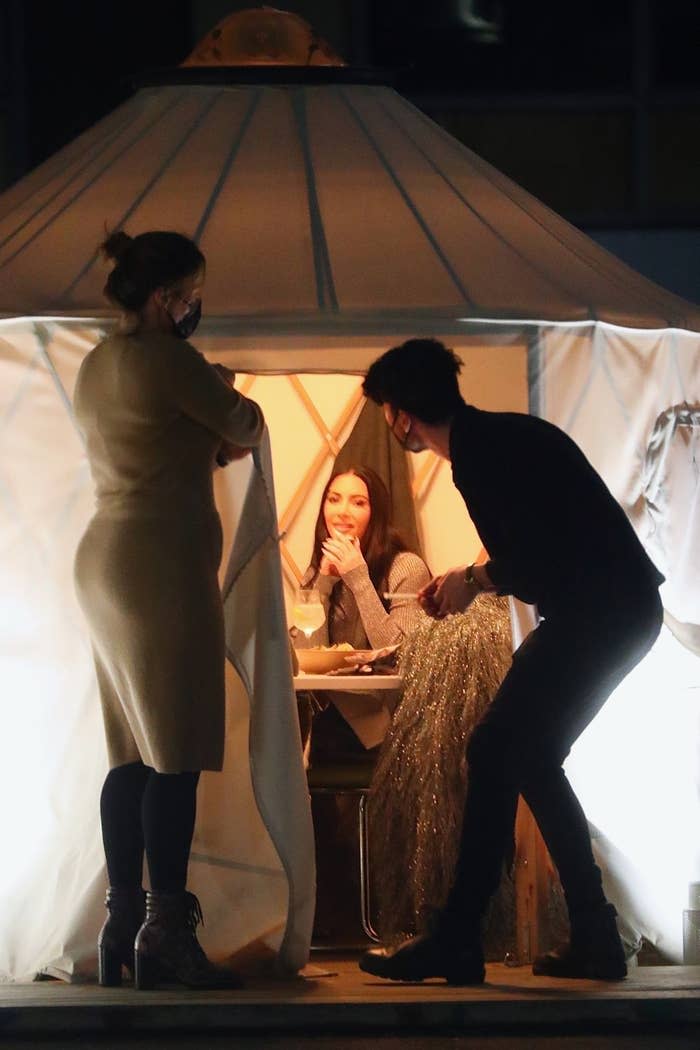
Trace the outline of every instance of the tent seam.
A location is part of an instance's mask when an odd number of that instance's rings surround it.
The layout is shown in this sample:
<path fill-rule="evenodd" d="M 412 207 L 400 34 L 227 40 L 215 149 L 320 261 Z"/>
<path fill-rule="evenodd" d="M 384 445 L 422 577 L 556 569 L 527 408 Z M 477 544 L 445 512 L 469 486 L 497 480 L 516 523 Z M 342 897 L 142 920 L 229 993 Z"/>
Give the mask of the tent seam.
<path fill-rule="evenodd" d="M 411 134 L 405 126 L 383 101 L 378 100 L 386 115 L 400 130 L 417 151 L 447 185 L 459 200 L 497 240 L 548 284 L 561 290 L 575 302 L 570 286 L 561 282 L 553 281 L 546 271 L 526 256 L 502 235 L 464 195 L 446 174 L 442 170 Z"/>
<path fill-rule="evenodd" d="M 252 121 L 255 112 L 262 96 L 261 88 L 256 88 L 240 127 L 238 134 L 231 147 L 203 212 L 192 239 L 198 244 L 202 236 L 226 180 L 234 164 L 246 133 Z"/>
<path fill-rule="evenodd" d="M 292 109 L 297 125 L 304 165 L 315 274 L 317 287 L 317 300 L 320 311 L 326 311 L 325 293 L 327 292 L 333 312 L 340 312 L 334 282 L 327 241 L 318 196 L 308 132 L 306 91 L 302 88 L 294 91 L 292 95 Z"/>
<path fill-rule="evenodd" d="M 44 201 L 22 222 L 0 242 L 1 250 L 59 196 L 93 163 L 95 159 L 129 128 L 129 123 L 125 121 L 123 125 L 100 141 L 98 149 L 93 149 L 89 159 L 72 174 L 48 199 Z M 44 187 L 42 186 L 15 207 L 21 208 L 25 202 L 39 195 Z M 53 180 L 47 180 L 47 184 Z"/>
<path fill-rule="evenodd" d="M 55 222 L 58 217 L 78 200 L 90 187 L 94 185 L 114 161 L 110 161 L 110 163 L 105 165 L 65 204 L 49 219 L 18 249 L 0 264 L 0 270 L 30 246 L 51 223 Z M 122 154 L 131 149 L 164 115 L 160 113 L 154 119 L 135 136 L 122 152 Z M 165 112 L 175 107 L 181 98 L 186 96 L 182 92 L 178 98 Z"/>
<path fill-rule="evenodd" d="M 419 210 L 404 187 L 391 163 L 385 155 L 363 119 L 349 99 L 345 90 L 341 88 L 335 88 L 338 93 L 375 152 L 382 166 L 390 177 L 421 230 L 431 246 L 435 254 L 465 302 L 472 307 L 476 307 L 459 277 L 444 253 L 442 249 Z"/>
<path fill-rule="evenodd" d="M 625 290 L 625 285 L 615 274 L 612 269 L 602 269 L 577 248 L 567 245 L 562 238 L 528 208 L 527 203 L 519 201 L 513 195 L 506 183 L 510 184 L 511 180 L 501 172 L 452 136 L 416 107 L 412 107 L 416 114 L 445 140 L 450 147 L 458 152 L 468 152 L 475 166 L 483 173 L 488 167 L 489 176 L 509 200 L 539 226 L 543 232 L 554 240 L 567 252 L 583 264 L 591 268 L 601 279 L 614 282 L 619 289 Z M 663 307 L 663 295 L 652 294 L 647 288 L 639 286 L 640 274 L 628 267 L 630 273 L 635 279 L 635 294 L 663 316 L 666 312 Z M 542 202 L 533 197 L 539 205 L 559 221 L 565 223 L 577 236 L 584 237 L 580 230 L 555 213 Z M 594 320 L 600 319 L 589 303 L 590 317 Z M 675 322 L 673 326 L 684 327 Z M 598 246 L 602 253 L 606 250 Z"/>
<path fill-rule="evenodd" d="M 223 93 L 220 90 L 198 114 L 189 128 L 166 157 L 156 172 L 122 215 L 116 224 L 116 228 L 121 228 L 152 189 L 162 177 L 173 160 L 182 149 L 187 141 L 201 125 L 204 120 Z M 67 296 L 72 292 L 78 283 L 87 273 L 98 258 L 100 253 L 98 248 L 88 260 L 69 285 L 62 291 L 62 296 Z"/>

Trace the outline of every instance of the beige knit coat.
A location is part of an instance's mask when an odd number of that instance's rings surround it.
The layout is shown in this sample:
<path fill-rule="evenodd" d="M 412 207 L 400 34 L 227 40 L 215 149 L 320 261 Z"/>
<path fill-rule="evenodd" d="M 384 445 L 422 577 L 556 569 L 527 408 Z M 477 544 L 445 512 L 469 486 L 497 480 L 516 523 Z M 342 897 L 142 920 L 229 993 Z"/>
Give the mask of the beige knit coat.
<path fill-rule="evenodd" d="M 76 592 L 89 625 L 105 725 L 110 767 L 140 760 L 162 773 L 218 768 L 222 767 L 224 734 L 224 649 L 222 605 L 217 573 L 221 555 L 222 529 L 214 501 L 212 478 L 217 453 L 223 441 L 250 448 L 259 443 L 264 425 L 259 407 L 232 389 L 190 344 L 166 333 L 117 334 L 100 343 L 84 360 L 77 379 L 73 405 L 84 436 L 97 499 L 96 511 L 78 547 L 75 562 Z"/>

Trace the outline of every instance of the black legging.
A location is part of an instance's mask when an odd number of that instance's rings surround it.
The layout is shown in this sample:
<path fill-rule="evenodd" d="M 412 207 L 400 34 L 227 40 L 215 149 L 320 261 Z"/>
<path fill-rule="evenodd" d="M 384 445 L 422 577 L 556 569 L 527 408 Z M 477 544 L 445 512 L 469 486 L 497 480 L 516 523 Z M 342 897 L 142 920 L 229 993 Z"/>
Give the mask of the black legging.
<path fill-rule="evenodd" d="M 661 627 L 662 609 L 656 593 L 647 600 L 613 610 L 603 608 L 588 617 L 546 620 L 523 642 L 490 708 L 472 735 L 467 751 L 468 783 L 457 869 L 446 909 L 454 927 L 476 931 L 490 897 L 498 885 L 504 854 L 512 835 L 518 797 L 521 793 L 533 813 L 560 876 L 570 915 L 585 914 L 605 901 L 600 873 L 593 856 L 586 818 L 561 766 L 572 744 L 600 709 L 611 692 L 651 647 Z"/>
<path fill-rule="evenodd" d="M 171 893 L 185 890 L 188 863 L 196 812 L 196 796 L 199 772 L 185 772 L 174 774 L 159 773 L 139 761 L 114 768 L 108 773 L 103 786 L 100 802 L 103 841 L 110 887 L 131 888 L 141 885 L 144 851 L 146 855 L 152 892 Z"/>

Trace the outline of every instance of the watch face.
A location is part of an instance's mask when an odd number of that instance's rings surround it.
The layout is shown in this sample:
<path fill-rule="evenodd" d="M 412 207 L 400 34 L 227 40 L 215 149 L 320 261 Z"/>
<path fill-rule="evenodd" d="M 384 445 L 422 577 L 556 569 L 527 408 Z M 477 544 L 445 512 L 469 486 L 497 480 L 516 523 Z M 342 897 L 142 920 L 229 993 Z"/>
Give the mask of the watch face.
<path fill-rule="evenodd" d="M 464 577 L 467 584 L 476 588 L 479 592 L 483 592 L 485 588 L 477 578 L 474 573 L 474 564 L 468 566 L 465 572 Z"/>

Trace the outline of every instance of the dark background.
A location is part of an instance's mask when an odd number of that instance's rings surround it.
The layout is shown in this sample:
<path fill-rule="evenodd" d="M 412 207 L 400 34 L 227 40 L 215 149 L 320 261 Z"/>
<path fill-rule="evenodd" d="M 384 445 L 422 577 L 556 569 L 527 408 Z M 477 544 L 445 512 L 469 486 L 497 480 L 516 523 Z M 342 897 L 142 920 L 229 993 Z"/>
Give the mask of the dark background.
<path fill-rule="evenodd" d="M 700 300 L 700 0 L 455 0 L 278 0 L 279 5 L 306 18 L 352 64 L 392 69 L 396 88 L 463 142 L 561 214 L 649 276 L 690 299 Z M 37 0 L 0 0 L 0 188 L 6 187 L 112 109 L 134 91 L 128 75 L 178 64 L 215 23 L 235 10 L 256 5 L 223 0 L 73 0 L 50 4 Z"/>

